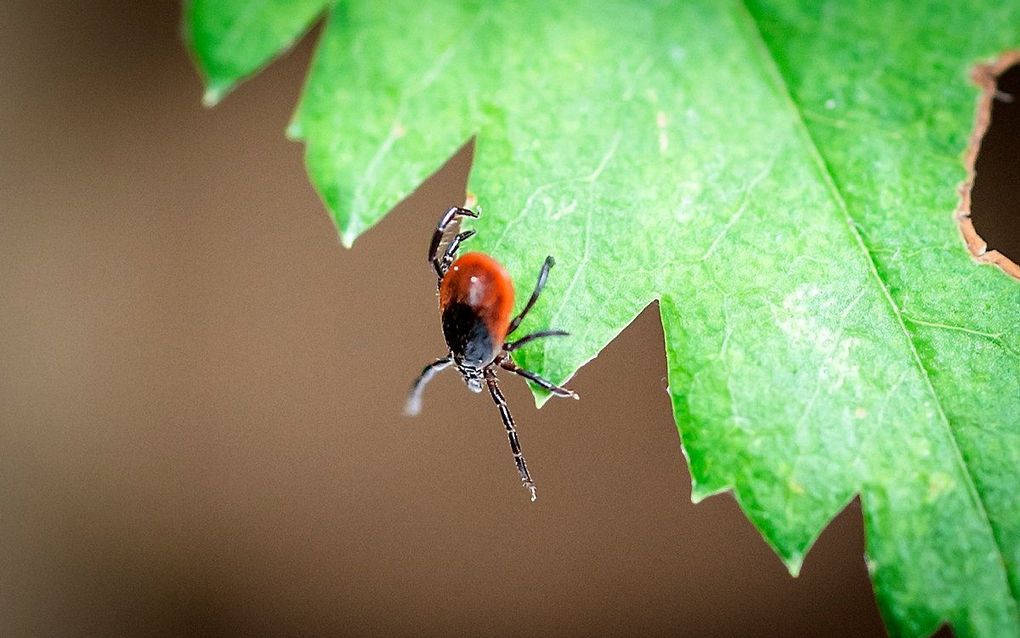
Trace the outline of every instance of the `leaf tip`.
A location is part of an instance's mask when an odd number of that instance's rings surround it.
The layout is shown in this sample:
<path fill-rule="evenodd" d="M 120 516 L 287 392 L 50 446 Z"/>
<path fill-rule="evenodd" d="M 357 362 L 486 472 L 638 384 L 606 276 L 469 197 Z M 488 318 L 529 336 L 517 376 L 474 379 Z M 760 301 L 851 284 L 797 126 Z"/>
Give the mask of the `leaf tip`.
<path fill-rule="evenodd" d="M 217 106 L 226 96 L 229 92 L 232 86 L 230 83 L 222 82 L 210 81 L 207 85 L 202 98 L 203 107 L 210 108 Z"/>
<path fill-rule="evenodd" d="M 366 229 L 361 223 L 357 215 L 352 213 L 347 215 L 343 214 L 341 207 L 335 192 L 331 191 L 320 191 L 323 201 L 331 215 L 338 233 L 339 241 L 346 249 L 351 249 L 355 241 Z"/>
<path fill-rule="evenodd" d="M 339 233 L 339 238 L 341 243 L 345 248 L 350 249 L 352 248 L 354 243 L 358 236 L 358 233 L 350 230 L 341 230 Z"/>
<path fill-rule="evenodd" d="M 730 488 L 726 486 L 714 487 L 700 484 L 692 474 L 691 501 L 694 504 L 698 504 L 708 498 L 723 492 Z M 690 463 L 689 457 L 687 462 Z M 686 456 L 686 448 L 685 453 Z"/>
<path fill-rule="evenodd" d="M 285 130 L 285 134 L 288 140 L 296 142 L 304 140 L 304 131 L 300 119 L 295 117 L 288 124 Z"/>
<path fill-rule="evenodd" d="M 803 565 L 804 558 L 804 554 L 800 552 L 796 552 L 788 555 L 781 555 L 781 559 L 792 577 L 798 577 Z"/>
<path fill-rule="evenodd" d="M 538 386 L 529 383 L 533 394 L 536 408 L 540 409 L 548 402 L 552 395 L 547 391 Z"/>

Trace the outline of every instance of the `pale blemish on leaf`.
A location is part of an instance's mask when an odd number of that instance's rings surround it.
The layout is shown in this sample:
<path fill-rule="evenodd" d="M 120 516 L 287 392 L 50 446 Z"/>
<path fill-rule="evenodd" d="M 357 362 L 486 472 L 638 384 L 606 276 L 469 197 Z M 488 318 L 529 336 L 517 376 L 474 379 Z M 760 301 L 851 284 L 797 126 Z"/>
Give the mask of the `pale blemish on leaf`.
<path fill-rule="evenodd" d="M 951 476 L 943 472 L 934 472 L 929 478 L 927 500 L 932 502 L 938 499 L 940 495 L 950 490 L 955 489 L 955 482 Z"/>
<path fill-rule="evenodd" d="M 659 110 L 656 114 L 656 123 L 658 130 L 658 144 L 660 153 L 664 155 L 668 151 L 669 145 L 669 140 L 667 127 L 668 121 L 666 114 Z"/>

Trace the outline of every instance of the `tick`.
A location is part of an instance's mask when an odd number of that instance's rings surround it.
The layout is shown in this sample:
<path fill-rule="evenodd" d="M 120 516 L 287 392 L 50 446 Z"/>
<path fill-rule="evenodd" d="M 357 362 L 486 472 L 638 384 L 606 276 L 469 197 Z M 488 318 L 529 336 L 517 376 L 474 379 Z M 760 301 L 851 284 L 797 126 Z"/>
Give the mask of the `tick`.
<path fill-rule="evenodd" d="M 537 301 L 545 285 L 554 260 L 550 255 L 544 261 L 534 290 L 521 312 L 511 318 L 514 301 L 514 288 L 510 276 L 496 260 L 485 254 L 473 251 L 457 258 L 460 245 L 476 233 L 472 230 L 458 233 L 452 238 L 441 256 L 438 249 L 450 224 L 461 217 L 478 218 L 478 212 L 454 206 L 440 219 L 430 243 L 427 257 L 438 278 L 439 307 L 444 335 L 449 351 L 447 355 L 426 366 L 414 383 L 406 403 L 405 414 L 416 415 L 420 411 L 422 393 L 427 383 L 439 372 L 451 366 L 455 366 L 472 392 L 481 392 L 484 383 L 499 411 L 523 486 L 529 490 L 532 502 L 537 499 L 536 488 L 520 448 L 514 421 L 497 381 L 496 370 L 500 368 L 529 380 L 557 396 L 578 398 L 577 394 L 516 365 L 510 357 L 510 353 L 531 342 L 545 337 L 569 335 L 563 330 L 546 330 L 534 332 L 513 341 L 508 340 Z"/>

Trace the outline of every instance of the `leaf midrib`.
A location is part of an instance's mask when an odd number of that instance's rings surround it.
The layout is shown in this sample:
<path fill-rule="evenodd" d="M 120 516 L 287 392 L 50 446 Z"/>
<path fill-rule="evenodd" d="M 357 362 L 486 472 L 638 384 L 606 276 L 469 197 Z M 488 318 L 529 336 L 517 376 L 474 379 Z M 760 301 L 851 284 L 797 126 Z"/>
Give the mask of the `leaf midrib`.
<path fill-rule="evenodd" d="M 742 16 L 752 32 L 754 49 L 760 52 L 761 61 L 780 96 L 794 118 L 795 126 L 805 140 L 810 155 L 825 183 L 826 188 L 842 213 L 851 235 L 865 257 L 870 271 L 882 292 L 908 345 L 915 364 L 922 373 L 926 387 L 936 407 L 939 419 L 948 432 L 954 456 L 965 479 L 967 489 L 991 535 L 997 549 L 1003 576 L 1014 603 L 1014 615 L 1020 602 L 1020 594 L 1014 586 L 1006 567 L 1005 553 L 995 527 L 989 516 L 983 499 L 976 486 L 940 397 L 933 384 L 930 371 L 921 358 L 915 342 L 906 326 L 904 316 L 880 273 L 874 256 L 856 225 L 843 194 L 836 183 L 825 157 L 805 123 L 802 111 L 797 103 L 753 14 L 744 0 L 739 0 Z"/>

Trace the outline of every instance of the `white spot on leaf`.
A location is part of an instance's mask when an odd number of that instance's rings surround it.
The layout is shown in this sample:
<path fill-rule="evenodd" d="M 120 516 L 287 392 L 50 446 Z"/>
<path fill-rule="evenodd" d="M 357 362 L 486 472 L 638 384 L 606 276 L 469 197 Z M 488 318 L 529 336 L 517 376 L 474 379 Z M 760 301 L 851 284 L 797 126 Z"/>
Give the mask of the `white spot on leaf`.
<path fill-rule="evenodd" d="M 838 298 L 834 295 L 828 295 L 814 283 L 799 286 L 783 299 L 783 310 L 776 318 L 777 325 L 787 336 L 794 347 L 802 351 L 806 360 L 817 365 L 818 381 L 831 391 L 840 389 L 848 379 L 856 379 L 860 373 L 850 354 L 857 340 L 846 336 L 841 328 L 833 329 L 824 323 L 822 317 L 835 314 Z"/>
<path fill-rule="evenodd" d="M 659 150 L 661 154 L 665 154 L 668 150 L 669 142 L 667 127 L 668 121 L 666 114 L 662 111 L 658 111 L 656 115 L 656 123 L 658 130 L 658 140 Z"/>

